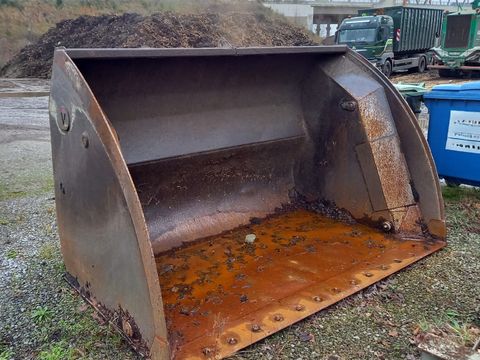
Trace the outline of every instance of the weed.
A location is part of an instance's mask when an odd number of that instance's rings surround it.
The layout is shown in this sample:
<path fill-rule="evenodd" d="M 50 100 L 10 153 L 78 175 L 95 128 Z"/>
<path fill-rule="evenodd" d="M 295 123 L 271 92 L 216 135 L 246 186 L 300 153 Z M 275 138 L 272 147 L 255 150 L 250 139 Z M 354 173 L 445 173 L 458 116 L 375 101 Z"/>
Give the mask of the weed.
<path fill-rule="evenodd" d="M 32 314 L 32 318 L 35 322 L 39 323 L 43 323 L 48 320 L 52 317 L 52 311 L 46 307 L 38 307 L 38 308 L 34 310 Z"/>
<path fill-rule="evenodd" d="M 18 252 L 16 250 L 12 249 L 11 249 L 6 252 L 6 258 L 9 259 L 16 259 L 18 256 Z"/>
<path fill-rule="evenodd" d="M 459 340 L 460 344 L 464 346 L 470 345 L 470 347 L 473 343 L 473 339 L 471 334 L 469 330 L 469 326 L 467 324 L 463 324 L 460 322 L 456 320 L 452 320 L 447 326 L 452 332 Z"/>
<path fill-rule="evenodd" d="M 57 249 L 55 245 L 52 243 L 45 243 L 40 249 L 38 255 L 40 259 L 45 260 L 50 260 L 54 258 L 57 253 Z"/>
<path fill-rule="evenodd" d="M 464 346 L 472 344 L 473 340 L 472 336 L 469 330 L 469 325 L 465 324 L 459 319 L 461 316 L 457 311 L 453 310 L 446 310 L 447 321 L 446 328 L 458 339 L 460 344 Z"/>
<path fill-rule="evenodd" d="M 0 360 L 8 360 L 12 359 L 14 355 L 12 351 L 8 349 L 4 350 L 0 350 Z"/>
<path fill-rule="evenodd" d="M 69 348 L 67 344 L 63 341 L 56 343 L 51 345 L 49 349 L 41 352 L 38 356 L 38 360 L 62 360 L 69 359 L 73 357 L 73 349 Z"/>
<path fill-rule="evenodd" d="M 449 309 L 445 311 L 445 315 L 446 315 L 448 319 L 453 320 L 457 319 L 460 315 L 457 311 L 452 309 Z"/>
<path fill-rule="evenodd" d="M 429 322 L 424 319 L 423 319 L 419 321 L 418 325 L 421 331 L 426 332 L 428 332 L 431 328 L 431 326 Z"/>
<path fill-rule="evenodd" d="M 55 262 L 54 267 L 54 268 L 58 275 L 64 274 L 66 272 L 65 263 L 64 265 L 63 261 L 62 261 Z"/>
<path fill-rule="evenodd" d="M 7 225 L 11 222 L 9 220 L 2 218 L 0 218 L 0 225 Z"/>
<path fill-rule="evenodd" d="M 447 309 L 441 316 L 430 319 L 430 322 L 423 319 L 418 323 L 419 328 L 424 332 L 440 332 L 456 340 L 455 342 L 463 346 L 470 346 L 473 344 L 474 338 L 471 331 L 471 325 L 467 324 L 464 316 L 456 310 L 452 309 Z"/>

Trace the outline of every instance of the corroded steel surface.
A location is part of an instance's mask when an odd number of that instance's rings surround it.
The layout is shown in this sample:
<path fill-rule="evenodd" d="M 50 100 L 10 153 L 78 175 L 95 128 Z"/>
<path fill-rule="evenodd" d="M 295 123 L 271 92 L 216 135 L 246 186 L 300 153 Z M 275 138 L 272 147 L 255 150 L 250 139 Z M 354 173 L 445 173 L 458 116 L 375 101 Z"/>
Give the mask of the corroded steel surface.
<path fill-rule="evenodd" d="M 178 359 L 224 357 L 341 299 L 391 274 L 434 251 L 444 246 L 444 242 L 421 242 L 396 238 L 357 224 L 353 225 L 340 222 L 306 210 L 297 210 L 273 216 L 263 221 L 254 221 L 252 225 L 241 227 L 170 252 L 158 255 L 156 259 L 163 296 L 172 352 Z M 253 234 L 257 237 L 252 244 L 245 241 L 247 234 Z"/>
<path fill-rule="evenodd" d="M 51 128 L 58 225 L 64 259 L 72 284 L 113 322 L 134 342 L 148 348 L 152 359 L 223 357 L 338 301 L 444 246 L 445 222 L 440 189 L 431 154 L 411 111 L 389 82 L 362 57 L 343 47 L 250 49 L 57 49 L 55 54 L 50 105 Z M 339 222 L 302 210 L 272 214 L 279 208 L 287 209 L 296 203 L 335 204 L 365 226 Z M 245 235 L 255 233 L 253 244 L 245 244 Z M 392 229 L 389 235 L 377 232 L 374 228 Z M 268 218 L 250 225 L 251 217 Z"/>
<path fill-rule="evenodd" d="M 67 272 L 78 281 L 78 288 L 84 288 L 87 300 L 98 304 L 112 312 L 123 309 L 134 318 L 140 329 L 132 341 L 145 342 L 150 349 L 155 349 L 155 359 L 168 353 L 160 290 L 154 264 L 154 259 L 142 210 L 131 178 L 121 153 L 115 131 L 108 122 L 85 80 L 72 61 L 64 52 L 59 50 L 55 53 L 49 109 L 57 218 L 62 252 Z M 59 124 L 63 116 L 71 120 L 67 131 L 62 130 Z"/>

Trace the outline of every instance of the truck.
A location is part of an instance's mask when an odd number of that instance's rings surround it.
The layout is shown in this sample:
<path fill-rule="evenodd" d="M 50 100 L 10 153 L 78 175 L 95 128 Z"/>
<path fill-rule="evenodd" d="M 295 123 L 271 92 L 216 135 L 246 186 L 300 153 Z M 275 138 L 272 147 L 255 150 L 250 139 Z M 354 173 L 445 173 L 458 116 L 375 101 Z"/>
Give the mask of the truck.
<path fill-rule="evenodd" d="M 442 25 L 442 40 L 440 46 L 436 47 L 432 49 L 435 64 L 431 67 L 439 70 L 439 75 L 445 77 L 460 76 L 473 73 L 480 70 L 480 11 L 479 0 L 475 0 L 472 4 L 472 8 L 449 13 L 445 15 Z"/>
<path fill-rule="evenodd" d="M 360 10 L 357 17 L 351 17 L 343 20 L 336 34 L 336 44 L 345 44 L 362 55 L 380 69 L 388 78 L 394 71 L 403 70 L 425 72 L 432 58 L 429 50 L 439 42 L 443 14 L 443 10 L 428 8 L 423 8 L 400 6 L 388 7 Z"/>

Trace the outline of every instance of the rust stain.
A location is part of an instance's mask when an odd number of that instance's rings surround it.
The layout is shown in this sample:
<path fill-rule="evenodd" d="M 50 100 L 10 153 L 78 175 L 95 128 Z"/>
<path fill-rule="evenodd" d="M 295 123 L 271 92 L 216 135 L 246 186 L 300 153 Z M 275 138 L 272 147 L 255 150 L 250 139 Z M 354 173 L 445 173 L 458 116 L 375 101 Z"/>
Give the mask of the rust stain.
<path fill-rule="evenodd" d="M 156 256 L 156 260 L 172 350 L 176 358 L 222 358 L 322 309 L 391 274 L 434 251 L 444 246 L 444 242 L 431 242 L 428 247 L 420 246 L 418 241 L 403 240 L 377 231 L 363 225 L 340 222 L 307 210 L 294 210 L 260 221 L 256 219 L 250 224 Z M 248 234 L 255 234 L 256 238 L 252 244 L 244 241 Z"/>
<path fill-rule="evenodd" d="M 390 136 L 370 143 L 374 160 L 382 186 L 383 191 L 388 209 L 392 209 L 411 205 L 415 203 L 410 184 L 410 177 L 403 153 L 400 148 L 399 139 L 395 136 Z"/>
<path fill-rule="evenodd" d="M 395 134 L 395 126 L 393 117 L 389 107 L 387 106 L 388 102 L 386 98 L 384 88 L 380 88 L 359 101 L 359 110 L 362 123 L 363 123 L 368 141 L 371 142 L 387 136 L 391 136 Z"/>

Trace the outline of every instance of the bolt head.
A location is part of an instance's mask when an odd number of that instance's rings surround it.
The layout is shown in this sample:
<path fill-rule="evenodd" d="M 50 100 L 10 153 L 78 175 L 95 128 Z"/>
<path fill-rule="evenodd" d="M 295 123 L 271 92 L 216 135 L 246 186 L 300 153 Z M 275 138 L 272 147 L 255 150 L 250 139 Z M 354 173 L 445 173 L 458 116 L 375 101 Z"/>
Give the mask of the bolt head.
<path fill-rule="evenodd" d="M 283 315 L 279 314 L 275 314 L 274 316 L 274 320 L 278 322 L 283 321 L 284 319 Z"/>
<path fill-rule="evenodd" d="M 260 325 L 256 324 L 252 324 L 251 327 L 251 331 L 254 332 L 260 332 L 261 330 L 261 329 Z"/>
<path fill-rule="evenodd" d="M 385 232 L 390 232 L 393 228 L 392 223 L 388 221 L 386 221 L 382 223 L 382 230 Z"/>
<path fill-rule="evenodd" d="M 208 356 L 212 354 L 213 352 L 213 350 L 211 348 L 207 347 L 206 347 L 202 349 L 202 353 L 206 356 Z"/>

